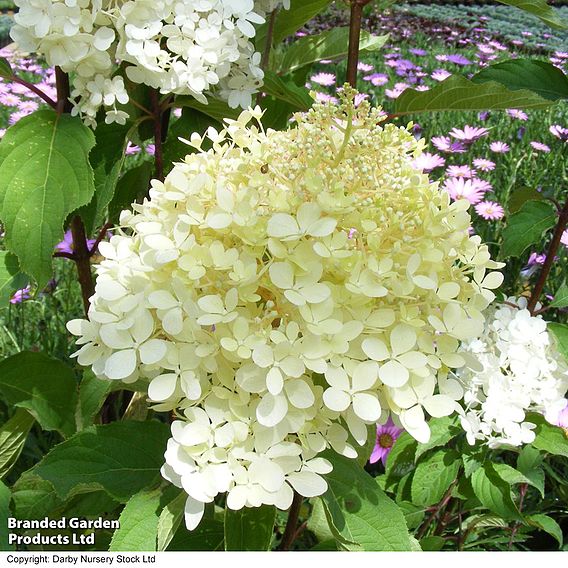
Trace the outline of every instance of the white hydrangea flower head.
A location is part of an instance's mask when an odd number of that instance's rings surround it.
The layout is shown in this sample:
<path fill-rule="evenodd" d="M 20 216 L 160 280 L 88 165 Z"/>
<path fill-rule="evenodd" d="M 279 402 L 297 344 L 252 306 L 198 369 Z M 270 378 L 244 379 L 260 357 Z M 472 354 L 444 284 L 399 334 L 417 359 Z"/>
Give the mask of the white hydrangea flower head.
<path fill-rule="evenodd" d="M 119 64 L 125 68 L 126 77 L 135 83 L 142 83 L 157 89 L 163 94 L 191 95 L 203 103 L 207 103 L 205 95 L 213 93 L 227 101 L 232 108 L 250 106 L 252 98 L 262 84 L 263 72 L 260 68 L 261 57 L 251 41 L 258 25 L 263 23 L 268 12 L 280 6 L 287 7 L 289 3 L 272 0 L 200 0 L 189 2 L 174 0 L 16 0 L 19 9 L 10 35 L 21 49 L 44 54 L 48 63 L 72 74 L 73 114 L 80 115 L 87 124 L 96 126 L 95 117 L 100 108 L 106 109 L 106 123 L 117 122 L 123 124 L 128 116 L 123 106 L 129 101 L 122 78 L 114 76 Z"/>
<path fill-rule="evenodd" d="M 465 388 L 465 408 L 460 410 L 461 422 L 471 445 L 479 439 L 493 448 L 506 445 L 517 446 L 532 442 L 535 437 L 534 429 L 535 425 L 525 420 L 528 411 L 542 413 L 548 421 L 553 423 L 565 404 L 565 394 L 568 389 L 568 365 L 557 349 L 555 341 L 547 330 L 547 323 L 540 315 L 532 316 L 527 308 L 527 299 L 522 297 L 509 299 L 495 308 L 481 336 L 462 345 L 462 350 L 477 364 L 459 370 L 458 375 Z"/>
<path fill-rule="evenodd" d="M 448 369 L 462 366 L 466 360 L 458 353 L 460 341 L 476 338 L 484 328 L 484 311 L 503 279 L 480 237 L 468 235 L 467 201 L 454 202 L 411 163 L 423 146 L 407 129 L 390 124 L 380 126 L 385 114 L 364 102 L 355 108 L 353 90 L 345 88 L 341 105 L 317 104 L 307 113 L 296 115 L 296 126 L 284 132 L 263 131 L 260 108 L 246 110 L 237 120 L 228 120 L 221 133 L 209 128 L 210 150 L 202 149 L 203 137 L 193 134 L 190 143 L 198 150 L 176 165 L 163 182 L 153 180 L 149 199 L 121 214 L 121 230 L 100 245 L 101 261 L 88 319 L 69 322 L 68 329 L 79 337 L 78 363 L 91 366 L 98 377 L 129 382 L 142 378 L 149 380 L 149 396 L 159 410 L 175 410 L 178 418 L 174 424 L 162 474 L 188 493 L 187 524 L 194 528 L 208 503 L 219 493 L 228 492 L 227 505 L 234 509 L 268 503 L 284 509 L 291 504 L 293 489 L 306 497 L 323 494 L 327 486 L 323 476 L 332 466 L 318 454 L 329 448 L 352 459 L 366 441 L 368 428 L 390 411 L 417 440 L 426 441 L 430 434 L 426 416 L 452 415 L 464 392 L 456 379 L 448 377 Z"/>

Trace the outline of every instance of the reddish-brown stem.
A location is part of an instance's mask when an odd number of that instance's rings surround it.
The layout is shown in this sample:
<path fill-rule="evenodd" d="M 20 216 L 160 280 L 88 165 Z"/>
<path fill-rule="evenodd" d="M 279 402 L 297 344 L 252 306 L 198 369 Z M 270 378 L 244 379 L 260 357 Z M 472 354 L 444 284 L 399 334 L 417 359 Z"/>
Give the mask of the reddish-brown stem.
<path fill-rule="evenodd" d="M 295 491 L 293 500 L 289 510 L 287 522 L 283 536 L 280 544 L 277 550 L 284 551 L 289 551 L 298 533 L 297 528 L 298 520 L 301 507 L 303 501 L 303 497 Z"/>
<path fill-rule="evenodd" d="M 79 216 L 75 216 L 72 220 L 71 224 L 71 228 L 73 243 L 73 259 L 76 264 L 78 275 L 78 279 L 80 284 L 85 314 L 89 312 L 90 298 L 94 293 L 94 286 L 91 269 L 90 258 L 90 251 L 87 245 L 87 240 L 85 232 L 85 228 L 83 222 Z"/>
<path fill-rule="evenodd" d="M 347 65 L 346 82 L 350 84 L 353 88 L 357 88 L 357 68 L 359 60 L 359 48 L 363 8 L 372 0 L 351 0 L 351 7 L 349 33 L 348 60 Z"/>
<path fill-rule="evenodd" d="M 57 98 L 57 110 L 58 114 L 67 113 L 71 112 L 72 106 L 70 99 L 70 91 L 69 76 L 59 67 L 55 67 Z"/>
<path fill-rule="evenodd" d="M 91 256 L 93 256 L 96 252 L 100 243 L 105 237 L 107 232 L 113 225 L 112 223 L 108 222 L 101 228 L 101 229 L 95 241 L 90 249 L 89 254 Z"/>
<path fill-rule="evenodd" d="M 536 305 L 543 291 L 555 259 L 557 253 L 561 243 L 562 236 L 568 225 L 568 198 L 560 213 L 547 253 L 545 261 L 543 265 L 537 282 L 533 290 L 530 298 L 527 307 L 531 314 L 535 314 Z"/>
<path fill-rule="evenodd" d="M 451 498 L 451 494 L 454 487 L 457 481 L 456 478 L 451 484 L 439 503 L 433 507 L 431 515 L 428 518 L 424 523 L 415 537 L 419 540 L 425 535 L 428 529 L 434 520 L 438 515 L 442 509 L 447 506 Z"/>
<path fill-rule="evenodd" d="M 65 252 L 61 251 L 56 251 L 52 256 L 57 258 L 58 257 L 64 258 L 75 261 L 75 255 L 72 253 Z"/>
<path fill-rule="evenodd" d="M 13 82 L 24 86 L 31 91 L 37 95 L 49 105 L 53 108 L 57 110 L 57 102 L 55 101 L 35 85 L 15 76 L 13 76 L 8 79 Z"/>
<path fill-rule="evenodd" d="M 522 483 L 519 487 L 519 504 L 518 508 L 520 513 L 522 512 L 524 502 L 524 498 L 526 494 L 528 487 L 528 483 Z M 510 539 L 509 537 L 508 549 L 511 550 L 513 544 L 514 538 L 521 524 L 517 522 L 514 525 L 511 530 Z"/>
<path fill-rule="evenodd" d="M 153 117 L 154 143 L 155 147 L 154 159 L 155 167 L 154 178 L 163 181 L 164 177 L 163 150 L 162 145 L 163 141 L 162 124 L 162 107 L 159 98 L 159 94 L 157 90 L 151 90 L 150 95 L 152 105 Z"/>

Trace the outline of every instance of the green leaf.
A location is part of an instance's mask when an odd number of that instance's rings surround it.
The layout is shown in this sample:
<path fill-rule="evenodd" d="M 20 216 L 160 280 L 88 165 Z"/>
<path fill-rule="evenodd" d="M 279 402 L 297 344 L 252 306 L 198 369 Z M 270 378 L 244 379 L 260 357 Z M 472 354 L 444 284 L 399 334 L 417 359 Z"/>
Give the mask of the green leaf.
<path fill-rule="evenodd" d="M 335 547 L 335 539 L 333 533 L 330 528 L 327 519 L 323 503 L 320 498 L 315 498 L 311 500 L 312 504 L 312 509 L 307 522 L 307 527 L 316 537 L 319 542 L 326 542 L 332 539 Z"/>
<path fill-rule="evenodd" d="M 568 27 L 566 22 L 562 20 L 558 11 L 547 4 L 546 0 L 497 0 L 503 4 L 513 6 L 536 16 L 545 23 L 554 28 L 565 29 Z"/>
<path fill-rule="evenodd" d="M 35 421 L 32 415 L 24 409 L 18 408 L 15 413 L 0 429 L 0 479 L 4 478 L 17 461 L 22 451 L 29 432 Z"/>
<path fill-rule="evenodd" d="M 20 519 L 40 519 L 52 514 L 54 510 L 62 506 L 63 500 L 59 499 L 52 484 L 34 474 L 32 469 L 23 474 L 14 485 L 12 494 L 14 517 Z"/>
<path fill-rule="evenodd" d="M 530 445 L 525 445 L 522 449 L 517 459 L 517 468 L 523 475 L 529 479 L 531 483 L 540 493 L 544 499 L 545 483 L 545 475 L 541 465 L 543 458 L 538 449 L 535 448 Z"/>
<path fill-rule="evenodd" d="M 515 59 L 489 66 L 483 69 L 472 77 L 473 82 L 479 84 L 494 81 L 503 85 L 512 91 L 526 89 L 535 93 L 543 98 L 554 102 L 559 100 L 568 98 L 568 77 L 559 69 L 550 63 L 536 60 L 524 59 Z"/>
<path fill-rule="evenodd" d="M 192 531 L 188 531 L 184 525 L 179 528 L 167 549 L 169 551 L 208 551 L 223 550 L 224 532 L 224 523 L 213 519 L 203 519 L 197 528 Z"/>
<path fill-rule="evenodd" d="M 325 59 L 333 60 L 346 56 L 349 39 L 349 27 L 337 27 L 317 35 L 310 35 L 295 39 L 291 45 L 285 49 L 283 57 L 276 63 L 275 68 L 278 73 L 292 73 L 303 67 Z M 359 48 L 359 53 L 373 51 L 381 48 L 388 39 L 388 35 L 376 36 L 362 30 Z"/>
<path fill-rule="evenodd" d="M 543 233 L 555 225 L 557 217 L 554 207 L 550 203 L 541 201 L 531 201 L 526 202 L 518 212 L 509 217 L 506 228 L 503 231 L 503 243 L 501 252 L 503 257 L 519 256 L 531 245 L 540 242 Z"/>
<path fill-rule="evenodd" d="M 497 473 L 492 463 L 486 463 L 485 465 L 474 472 L 471 477 L 472 488 L 476 496 L 483 505 L 485 507 L 505 519 L 523 520 L 512 498 L 510 485 Z"/>
<path fill-rule="evenodd" d="M 8 523 L 8 519 L 11 515 L 9 507 L 11 499 L 11 493 L 9 488 L 0 481 L 0 527 L 4 528 L 0 532 L 0 551 L 4 551 L 13 550 L 14 546 L 9 544 L 7 527 Z"/>
<path fill-rule="evenodd" d="M 13 75 L 13 71 L 7 59 L 3 58 L 0 57 L 0 77 L 5 79 L 9 79 L 14 76 Z"/>
<path fill-rule="evenodd" d="M 128 125 L 120 125 L 116 123 L 108 124 L 103 123 L 98 125 L 95 133 L 96 141 L 95 146 L 91 152 L 89 157 L 94 173 L 94 179 L 95 191 L 92 199 L 89 204 L 81 208 L 78 212 L 84 222 L 88 235 L 92 235 L 97 226 L 102 225 L 105 219 L 108 206 L 113 197 L 120 174 L 124 165 L 127 136 L 129 129 Z"/>
<path fill-rule="evenodd" d="M 554 519 L 544 514 L 535 514 L 527 517 L 528 524 L 536 527 L 544 531 L 556 539 L 559 544 L 559 548 L 562 548 L 563 542 L 563 533 L 562 529 Z"/>
<path fill-rule="evenodd" d="M 314 102 L 306 88 L 297 86 L 291 78 L 283 78 L 268 70 L 265 74 L 262 90 L 267 94 L 285 102 L 291 105 L 297 110 L 307 110 Z"/>
<path fill-rule="evenodd" d="M 507 202 L 508 213 L 511 214 L 518 212 L 526 202 L 531 200 L 540 201 L 544 199 L 541 192 L 539 192 L 536 188 L 524 187 L 519 187 L 512 192 Z"/>
<path fill-rule="evenodd" d="M 422 523 L 425 517 L 425 511 L 424 507 L 420 507 L 410 502 L 404 501 L 397 501 L 398 506 L 404 514 L 405 520 L 407 525 L 410 530 L 418 528 Z"/>
<path fill-rule="evenodd" d="M 429 423 L 431 434 L 429 441 L 425 443 L 418 443 L 415 455 L 415 460 L 418 460 L 424 453 L 433 448 L 444 446 L 459 432 L 457 425 L 458 419 L 456 415 L 452 417 L 433 418 L 429 420 Z"/>
<path fill-rule="evenodd" d="M 55 447 L 33 468 L 32 472 L 43 479 L 51 482 L 60 498 L 64 499 L 73 494 L 103 489 L 119 502 L 125 502 L 137 492 L 148 487 L 159 478 L 169 432 L 169 427 L 156 421 L 140 422 L 125 421 L 92 427 L 81 432 Z"/>
<path fill-rule="evenodd" d="M 162 511 L 159 518 L 157 532 L 157 550 L 162 551 L 166 550 L 179 528 L 184 515 L 184 511 L 187 495 L 184 491 L 180 491 L 179 494 L 168 503 L 166 505 Z"/>
<path fill-rule="evenodd" d="M 120 213 L 123 209 L 130 209 L 133 202 L 140 202 L 147 193 L 151 176 L 154 168 L 150 162 L 144 162 L 139 165 L 127 171 L 119 180 L 112 200 L 109 205 L 109 218 L 112 222 L 118 220 Z"/>
<path fill-rule="evenodd" d="M 356 547 L 368 551 L 403 551 L 412 549 L 403 513 L 392 500 L 388 498 L 371 476 L 354 461 L 329 451 L 323 455 L 332 462 L 334 469 L 326 478 L 328 485 L 328 490 L 322 497 L 329 523 L 340 545 L 345 548 L 354 548 L 344 542 L 355 543 Z"/>
<path fill-rule="evenodd" d="M 20 270 L 17 257 L 12 253 L 5 251 L 0 251 L 0 309 L 8 304 L 9 300 L 14 292 L 19 289 L 23 288 L 28 284 L 28 279 Z"/>
<path fill-rule="evenodd" d="M 113 535 L 108 552 L 119 552 L 156 551 L 156 542 L 159 518 L 160 501 L 162 494 L 160 488 L 150 490 L 143 490 L 131 497 L 126 504 L 119 518 L 120 528 L 116 529 Z"/>
<path fill-rule="evenodd" d="M 52 256 L 55 245 L 62 240 L 64 221 L 71 212 L 91 201 L 94 191 L 93 171 L 88 159 L 89 153 L 96 140 L 91 130 L 85 126 L 79 118 L 64 114 L 59 116 L 53 110 L 40 110 L 24 118 L 9 128 L 0 142 L 0 217 L 6 229 L 5 243 L 8 250 L 17 255 L 22 271 L 35 278 L 40 288 L 44 286 L 52 275 Z"/>
<path fill-rule="evenodd" d="M 540 492 L 544 498 L 544 486 L 542 483 L 542 488 L 535 484 L 532 479 L 524 475 L 523 473 L 508 465 L 503 463 L 495 463 L 494 468 L 500 477 L 510 485 L 525 483 L 534 487 Z"/>
<path fill-rule="evenodd" d="M 550 454 L 566 457 L 568 457 L 568 438 L 562 428 L 549 424 L 542 415 L 534 413 L 528 417 L 528 421 L 536 424 L 535 434 L 536 434 L 535 440 L 531 444 L 533 447 Z"/>
<path fill-rule="evenodd" d="M 412 502 L 418 505 L 429 506 L 436 504 L 441 500 L 452 483 L 456 478 L 461 465 L 460 455 L 456 452 L 452 450 L 439 450 L 426 458 L 419 461 L 413 476 L 411 488 Z"/>
<path fill-rule="evenodd" d="M 325 9 L 333 0 L 291 0 L 290 6 L 289 10 L 279 10 L 273 28 L 273 45 L 278 45 L 287 37 L 293 34 L 300 29 L 303 25 Z M 268 23 L 258 27 L 255 37 L 255 44 L 258 51 L 263 52 L 268 28 Z"/>
<path fill-rule="evenodd" d="M 39 423 L 46 430 L 56 430 L 66 437 L 76 432 L 75 417 L 75 407 L 77 399 L 77 386 L 73 370 L 59 360 L 51 358 L 42 353 L 36 352 L 22 352 L 0 361 L 0 392 L 4 400 L 10 405 L 26 409 Z"/>
<path fill-rule="evenodd" d="M 421 539 L 420 542 L 421 549 L 424 551 L 441 551 L 445 543 L 445 539 L 440 536 L 428 536 Z"/>
<path fill-rule="evenodd" d="M 407 89 L 396 99 L 395 114 L 402 115 L 426 112 L 439 112 L 453 110 L 500 110 L 512 108 L 525 108 L 529 109 L 543 108 L 550 106 L 552 102 L 531 91 L 525 89 L 512 91 L 505 86 L 494 81 L 478 84 L 460 75 L 452 75 L 433 88 L 427 91 L 419 91 L 412 89 Z"/>
<path fill-rule="evenodd" d="M 78 404 L 76 410 L 76 417 L 77 429 L 80 431 L 92 425 L 95 417 L 101 408 L 106 398 L 111 391 L 113 386 L 112 382 L 108 380 L 103 380 L 95 376 L 91 370 L 86 370 L 83 375 L 83 378 L 79 386 Z"/>
<path fill-rule="evenodd" d="M 554 322 L 548 322 L 548 328 L 552 333 L 555 339 L 557 349 L 568 362 L 568 325 Z"/>
<path fill-rule="evenodd" d="M 554 295 L 554 300 L 551 302 L 550 307 L 562 308 L 568 306 L 568 287 L 565 280 L 558 289 Z"/>
<path fill-rule="evenodd" d="M 270 550 L 276 515 L 276 510 L 274 506 L 265 505 L 255 508 L 250 508 L 246 507 L 237 511 L 233 511 L 227 507 L 225 510 L 224 523 L 224 539 L 226 551 L 265 551 Z"/>
<path fill-rule="evenodd" d="M 174 107 L 187 107 L 195 109 L 209 117 L 222 123 L 224 118 L 237 119 L 243 109 L 236 109 L 230 108 L 226 102 L 219 99 L 208 98 L 208 104 L 204 104 L 199 102 L 191 96 L 178 96 L 175 100 Z"/>
<path fill-rule="evenodd" d="M 407 432 L 403 432 L 396 441 L 387 457 L 385 471 L 387 478 L 386 488 L 390 490 L 390 485 L 394 482 L 398 481 L 415 468 L 415 456 L 417 448 L 417 443 L 415 439 L 410 436 Z"/>

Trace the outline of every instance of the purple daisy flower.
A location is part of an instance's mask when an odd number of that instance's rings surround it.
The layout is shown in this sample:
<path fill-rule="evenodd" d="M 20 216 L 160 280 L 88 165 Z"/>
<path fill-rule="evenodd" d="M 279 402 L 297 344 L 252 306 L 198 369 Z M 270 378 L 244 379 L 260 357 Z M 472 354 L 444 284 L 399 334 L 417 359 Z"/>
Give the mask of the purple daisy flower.
<path fill-rule="evenodd" d="M 11 298 L 10 301 L 11 304 L 17 304 L 21 303 L 26 300 L 30 299 L 31 295 L 31 289 L 30 284 L 24 288 L 16 291 Z"/>
<path fill-rule="evenodd" d="M 384 424 L 377 424 L 376 437 L 376 444 L 372 452 L 369 460 L 372 464 L 381 460 L 384 466 L 386 464 L 386 460 L 395 442 L 404 430 L 401 428 L 397 427 L 389 416 L 388 421 Z"/>
<path fill-rule="evenodd" d="M 54 247 L 57 252 L 63 252 L 71 254 L 73 253 L 73 239 L 71 230 L 67 230 L 65 234 L 63 240 Z M 93 239 L 89 239 L 87 242 L 87 246 L 90 251 L 96 241 Z"/>

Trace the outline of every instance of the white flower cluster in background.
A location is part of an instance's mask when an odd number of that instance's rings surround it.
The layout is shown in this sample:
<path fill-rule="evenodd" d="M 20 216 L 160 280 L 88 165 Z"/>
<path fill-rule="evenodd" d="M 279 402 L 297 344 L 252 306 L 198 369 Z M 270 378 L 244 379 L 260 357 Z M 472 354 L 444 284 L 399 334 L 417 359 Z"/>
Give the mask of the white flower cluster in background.
<path fill-rule="evenodd" d="M 253 95 L 262 84 L 263 73 L 259 66 L 261 57 L 251 42 L 255 34 L 255 26 L 264 22 L 267 13 L 280 5 L 289 8 L 289 0 L 198 0 L 187 2 L 176 0 L 16 0 L 19 11 L 15 16 L 16 23 L 11 30 L 11 36 L 21 49 L 45 55 L 47 62 L 72 75 L 73 113 L 81 116 L 87 124 L 94 125 L 97 112 L 103 106 L 106 111 L 106 121 L 123 124 L 128 116 L 123 106 L 129 101 L 123 79 L 115 74 L 118 64 L 124 64 L 127 78 L 135 83 L 143 83 L 159 90 L 163 94 L 172 93 L 192 96 L 205 104 L 205 94 L 212 92 L 226 100 L 232 108 L 249 106 Z"/>
<path fill-rule="evenodd" d="M 464 403 L 466 409 L 461 411 L 461 422 L 470 444 L 475 444 L 477 439 L 483 441 L 493 448 L 505 445 L 519 446 L 533 441 L 535 424 L 524 420 L 528 411 L 542 413 L 549 422 L 554 423 L 566 403 L 564 397 L 568 387 L 568 367 L 562 355 L 557 351 L 553 337 L 547 330 L 547 322 L 540 316 L 532 316 L 526 308 L 527 298 L 509 298 L 506 303 L 499 305 L 494 314 L 487 322 L 484 332 L 480 337 L 464 344 L 463 348 L 478 364 L 459 370 L 458 374 L 465 387 Z"/>
<path fill-rule="evenodd" d="M 243 112 L 237 121 L 227 120 L 223 132 L 207 131 L 213 149 L 203 152 L 201 136 L 194 134 L 190 141 L 197 151 L 175 166 L 164 182 L 153 181 L 149 200 L 121 214 L 122 231 L 100 245 L 101 261 L 88 320 L 72 320 L 67 328 L 79 338 L 78 362 L 92 367 L 98 377 L 128 382 L 149 379 L 148 395 L 158 409 L 177 412 L 162 474 L 188 493 L 186 523 L 191 528 L 197 525 L 206 504 L 225 491 L 231 509 L 271 504 L 285 510 L 291 504 L 294 490 L 307 497 L 323 494 L 328 486 L 323 476 L 332 466 L 318 454 L 329 448 L 353 459 L 377 421 L 391 413 L 420 442 L 430 439 L 427 417 L 452 415 L 464 393 L 457 379 L 448 378 L 448 369 L 462 366 L 465 360 L 458 353 L 460 341 L 477 337 L 484 327 L 483 313 L 503 279 L 479 236 L 469 236 L 468 202 L 454 202 L 411 163 L 423 146 L 408 130 L 391 124 L 379 126 L 385 115 L 365 102 L 354 107 L 355 92 L 345 88 L 342 105 L 316 104 L 306 115 L 296 115 L 297 126 L 285 132 L 262 131 L 259 108 Z"/>

